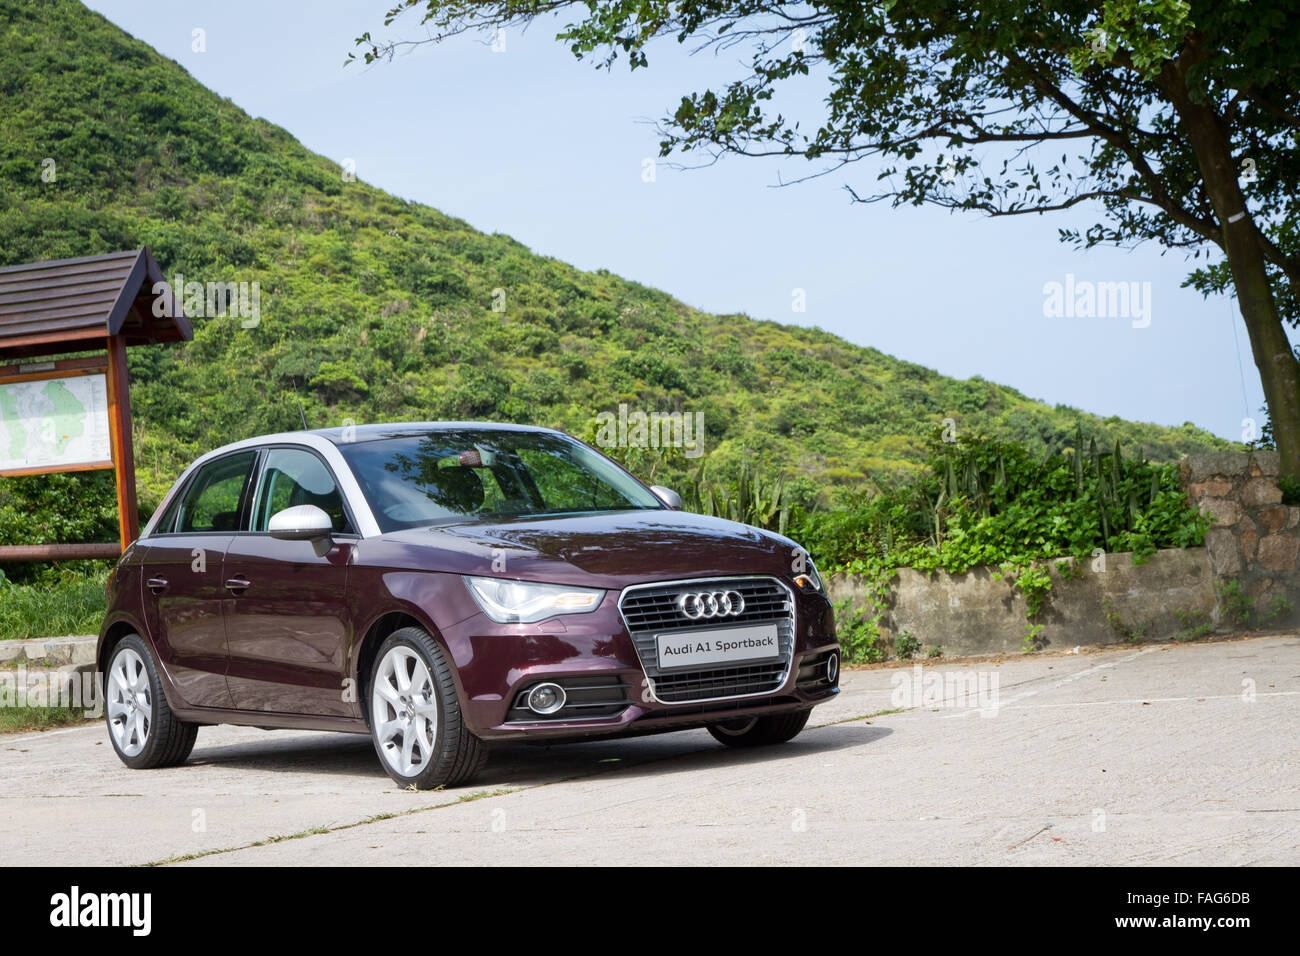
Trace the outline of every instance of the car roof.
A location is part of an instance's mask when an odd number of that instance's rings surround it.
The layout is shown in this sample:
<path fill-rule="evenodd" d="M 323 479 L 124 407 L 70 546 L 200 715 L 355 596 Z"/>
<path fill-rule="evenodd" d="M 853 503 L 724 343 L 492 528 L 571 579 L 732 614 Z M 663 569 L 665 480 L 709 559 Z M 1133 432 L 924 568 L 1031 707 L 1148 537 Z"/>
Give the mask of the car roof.
<path fill-rule="evenodd" d="M 544 427 L 495 422 L 469 421 L 429 421 L 425 422 L 377 423 L 308 430 L 301 433 L 320 436 L 336 444 L 349 444 L 357 442 L 371 441 L 436 431 L 447 431 L 469 429 L 485 431 L 510 431 L 561 434 L 558 430 Z"/>
<path fill-rule="evenodd" d="M 430 421 L 364 424 L 317 429 L 296 430 L 250 437 L 218 447 L 199 457 L 196 461 L 209 460 L 225 453 L 268 444 L 298 443 L 319 448 L 322 440 L 336 446 L 430 432 L 464 429 L 562 434 L 559 430 L 544 427 L 494 422 L 470 421 Z"/>

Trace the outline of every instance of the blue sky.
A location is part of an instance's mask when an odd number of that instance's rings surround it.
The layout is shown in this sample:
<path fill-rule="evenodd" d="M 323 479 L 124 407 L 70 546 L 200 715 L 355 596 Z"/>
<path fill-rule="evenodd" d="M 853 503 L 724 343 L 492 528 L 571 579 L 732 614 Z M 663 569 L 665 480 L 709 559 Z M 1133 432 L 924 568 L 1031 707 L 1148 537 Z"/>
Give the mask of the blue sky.
<path fill-rule="evenodd" d="M 735 75 L 741 52 L 693 55 L 670 41 L 651 54 L 649 70 L 600 72 L 573 59 L 546 22 L 505 36 L 505 51 L 495 53 L 482 37 L 464 37 L 371 67 L 342 65 L 361 31 L 381 35 L 386 2 L 251 3 L 246 0 L 90 0 L 89 6 L 187 68 L 197 79 L 249 112 L 282 126 L 313 150 L 340 162 L 352 158 L 359 178 L 404 198 L 429 204 L 484 231 L 509 234 L 535 251 L 587 269 L 606 268 L 706 310 L 818 327 L 961 379 L 977 374 L 1049 403 L 1168 425 L 1189 421 L 1236 440 L 1247 414 L 1261 420 L 1262 392 L 1235 304 L 1179 288 L 1190 266 L 1179 253 L 1160 254 L 1160 248 L 1075 250 L 1057 242 L 1057 228 L 1090 224 L 1086 216 L 1055 215 L 992 220 L 973 214 L 850 203 L 844 183 L 869 191 L 875 172 L 865 164 L 793 186 L 773 185 L 814 171 L 805 162 L 728 159 L 704 169 L 674 170 L 659 162 L 653 183 L 643 181 L 643 162 L 658 153 L 653 122 L 687 93 Z M 1079 281 L 1150 283 L 1151 323 L 1142 329 L 1126 318 L 1046 317 L 1044 285 Z M 387 31 L 407 38 L 421 35 L 416 16 Z M 192 51 L 194 29 L 205 30 L 206 52 Z M 806 295 L 806 312 L 792 311 L 796 288 Z"/>

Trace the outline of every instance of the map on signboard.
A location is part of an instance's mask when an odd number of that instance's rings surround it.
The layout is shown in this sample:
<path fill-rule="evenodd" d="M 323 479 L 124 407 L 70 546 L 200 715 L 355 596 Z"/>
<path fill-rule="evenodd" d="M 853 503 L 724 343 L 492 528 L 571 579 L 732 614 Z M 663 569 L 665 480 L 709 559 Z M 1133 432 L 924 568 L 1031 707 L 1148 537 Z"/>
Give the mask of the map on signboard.
<path fill-rule="evenodd" d="M 103 374 L 0 383 L 0 473 L 25 469 L 56 469 L 79 465 L 103 463 L 111 460 L 106 379 Z"/>

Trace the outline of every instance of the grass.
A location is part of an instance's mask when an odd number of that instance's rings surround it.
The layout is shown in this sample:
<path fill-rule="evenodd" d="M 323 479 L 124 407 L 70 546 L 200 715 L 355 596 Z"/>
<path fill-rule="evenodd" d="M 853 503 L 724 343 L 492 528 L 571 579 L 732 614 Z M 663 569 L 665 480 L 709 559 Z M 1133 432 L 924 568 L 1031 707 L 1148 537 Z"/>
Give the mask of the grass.
<path fill-rule="evenodd" d="M 869 714 L 856 717 L 841 722 L 869 721 L 874 718 L 901 713 L 910 708 L 894 708 L 877 711 Z"/>
<path fill-rule="evenodd" d="M 0 661 L 0 670 L 16 670 L 21 667 L 25 668 L 29 670 L 36 669 L 56 668 L 58 665 L 48 658 L 33 659 L 25 657 L 19 657 L 7 660 Z"/>
<path fill-rule="evenodd" d="M 28 585 L 15 584 L 0 577 L 0 639 L 27 639 L 98 633 L 106 607 L 105 589 L 107 570 L 88 573 L 69 573 L 55 580 Z"/>
<path fill-rule="evenodd" d="M 15 670 L 26 668 L 28 673 L 46 671 L 53 674 L 55 670 L 45 659 L 35 660 L 22 658 L 0 663 L 0 705 L 0 734 L 6 734 L 48 730 L 68 726 L 76 726 L 101 719 L 101 717 L 86 717 L 85 713 L 94 701 L 77 706 L 56 706 L 60 703 L 78 704 L 81 696 L 45 696 L 53 692 L 47 687 L 40 697 L 29 698 L 34 702 L 29 704 L 17 684 Z"/>
<path fill-rule="evenodd" d="M 25 707 L 0 707 L 0 734 L 41 731 L 92 722 L 102 718 L 85 718 L 83 708 L 45 707 Z"/>

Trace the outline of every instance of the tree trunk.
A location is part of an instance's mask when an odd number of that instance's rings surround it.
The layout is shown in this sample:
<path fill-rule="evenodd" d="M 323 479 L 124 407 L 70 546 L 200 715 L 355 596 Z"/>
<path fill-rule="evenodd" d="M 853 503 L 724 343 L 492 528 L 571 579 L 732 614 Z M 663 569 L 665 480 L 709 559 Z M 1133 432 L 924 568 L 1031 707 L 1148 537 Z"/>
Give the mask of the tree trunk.
<path fill-rule="evenodd" d="M 1226 129 L 1210 105 L 1191 101 L 1178 68 L 1167 64 L 1160 82 L 1176 107 L 1199 167 L 1205 187 L 1222 230 L 1223 247 L 1265 395 L 1283 475 L 1300 479 L 1300 369 L 1279 314 L 1266 268 L 1264 252 L 1256 226 L 1242 195 Z"/>

